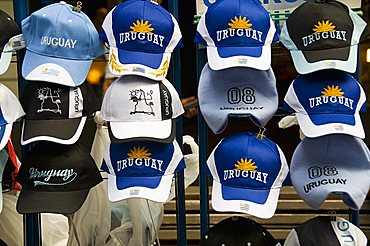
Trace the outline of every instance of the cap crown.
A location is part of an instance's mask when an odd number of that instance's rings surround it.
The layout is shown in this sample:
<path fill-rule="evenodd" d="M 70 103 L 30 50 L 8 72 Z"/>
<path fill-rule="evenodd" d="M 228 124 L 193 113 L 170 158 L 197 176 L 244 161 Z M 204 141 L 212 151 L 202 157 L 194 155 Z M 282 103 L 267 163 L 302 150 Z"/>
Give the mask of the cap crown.
<path fill-rule="evenodd" d="M 3 50 L 5 45 L 8 43 L 9 39 L 21 33 L 20 29 L 17 24 L 7 13 L 2 10 L 0 10 L 0 24 L 1 22 L 0 29 L 0 34 L 1 32 L 0 41 L 0 51 L 2 51 Z"/>
<path fill-rule="evenodd" d="M 145 121 L 158 121 L 176 118 L 184 112 L 181 102 L 177 93 L 173 86 L 166 80 L 155 82 L 144 77 L 136 76 L 125 76 L 114 81 L 105 94 L 101 109 L 101 117 L 108 121 L 126 122 Z"/>
<path fill-rule="evenodd" d="M 176 19 L 166 10 L 154 1 L 146 0 L 129 0 L 116 6 L 106 17 L 102 27 L 103 28 L 102 39 L 111 46 L 126 50 L 136 51 L 150 53 L 157 53 L 172 52 L 181 39 L 181 33 Z"/>
<path fill-rule="evenodd" d="M 22 21 L 22 31 L 25 38 L 27 49 L 35 53 L 46 56 L 68 59 L 79 60 L 91 60 L 98 56 L 103 54 L 104 50 L 99 40 L 99 36 L 89 17 L 82 12 L 73 11 L 73 6 L 69 5 L 64 2 L 59 3 L 51 4 L 33 13 L 28 17 Z"/>
<path fill-rule="evenodd" d="M 24 93 L 21 100 L 26 112 L 26 119 L 31 119 L 42 120 L 53 119 L 51 120 L 60 119 L 77 118 L 90 115 L 99 110 L 99 103 L 97 98 L 90 85 L 86 82 L 78 87 L 72 87 L 51 83 L 36 81 L 29 81 L 26 86 Z"/>

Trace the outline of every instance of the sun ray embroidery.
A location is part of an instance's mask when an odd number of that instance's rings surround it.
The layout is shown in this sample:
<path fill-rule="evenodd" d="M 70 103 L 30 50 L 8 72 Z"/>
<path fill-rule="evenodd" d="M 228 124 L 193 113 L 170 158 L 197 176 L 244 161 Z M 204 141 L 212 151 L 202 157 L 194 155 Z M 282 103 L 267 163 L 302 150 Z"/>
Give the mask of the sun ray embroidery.
<path fill-rule="evenodd" d="M 150 22 L 142 20 L 141 21 L 137 20 L 136 23 L 134 21 L 133 26 L 130 26 L 131 31 L 134 32 L 151 33 L 153 33 L 154 30 L 155 29 L 150 26 L 153 25 L 148 23 Z"/>
<path fill-rule="evenodd" d="M 149 151 L 145 146 L 134 146 L 132 150 L 131 148 L 130 151 L 127 155 L 128 155 L 128 159 L 142 158 L 145 159 L 151 159 L 150 155 L 151 156 L 152 155 Z"/>
<path fill-rule="evenodd" d="M 257 166 L 253 165 L 256 163 L 252 161 L 252 159 L 242 158 L 238 161 L 236 162 L 238 163 L 233 165 L 235 166 L 234 170 L 241 170 L 256 171 L 257 167 Z"/>
<path fill-rule="evenodd" d="M 327 88 L 326 88 L 321 92 L 322 96 L 332 96 L 343 97 L 344 93 L 341 88 L 340 89 L 338 85 L 336 86 L 332 85 L 331 87 L 329 84 Z"/>
<path fill-rule="evenodd" d="M 248 22 L 250 21 L 245 18 L 247 17 L 243 17 L 243 19 L 240 15 L 239 17 L 235 16 L 234 19 L 231 19 L 231 23 L 227 24 L 230 26 L 230 29 L 252 29 L 252 24 L 250 23 Z"/>
<path fill-rule="evenodd" d="M 331 22 L 328 20 L 323 20 L 322 22 L 318 21 L 318 24 L 314 26 L 316 27 L 314 28 L 313 29 L 314 33 L 327 32 L 331 31 L 335 31 L 335 27 L 332 22 Z"/>

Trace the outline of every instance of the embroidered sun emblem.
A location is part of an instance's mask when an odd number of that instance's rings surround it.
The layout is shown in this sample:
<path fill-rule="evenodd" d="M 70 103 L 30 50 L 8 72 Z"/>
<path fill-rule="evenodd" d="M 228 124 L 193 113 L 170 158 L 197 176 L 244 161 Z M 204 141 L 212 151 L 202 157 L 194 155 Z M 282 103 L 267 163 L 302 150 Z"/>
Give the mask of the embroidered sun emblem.
<path fill-rule="evenodd" d="M 150 23 L 148 21 L 140 20 L 142 21 L 137 20 L 136 23 L 134 21 L 133 26 L 130 26 L 131 31 L 134 32 L 152 33 L 153 33 L 154 28 L 151 27 L 152 24 L 148 24 Z"/>
<path fill-rule="evenodd" d="M 146 146 L 134 146 L 127 155 L 128 155 L 128 159 L 142 158 L 145 159 L 151 159 L 151 157 L 149 157 L 153 154 L 149 153 L 149 150 L 144 147 Z"/>
<path fill-rule="evenodd" d="M 328 87 L 324 89 L 321 93 L 322 93 L 322 96 L 332 96 L 343 97 L 344 93 L 341 88 L 338 87 L 340 86 L 336 86 L 332 85 L 333 86 L 328 85 Z"/>
<path fill-rule="evenodd" d="M 231 23 L 227 24 L 230 26 L 230 29 L 251 29 L 252 25 L 252 24 L 248 22 L 250 21 L 245 18 L 247 17 L 242 17 L 244 18 L 240 17 L 242 16 L 236 17 L 236 15 L 234 19 L 231 19 Z"/>
<path fill-rule="evenodd" d="M 237 164 L 233 165 L 236 167 L 233 169 L 237 170 L 241 170 L 256 171 L 257 168 L 258 167 L 253 164 L 256 162 L 252 162 L 252 159 L 249 159 L 249 161 L 246 157 L 245 159 L 241 158 L 238 162 L 237 160 Z"/>
<path fill-rule="evenodd" d="M 335 31 L 335 27 L 332 22 L 329 22 L 329 20 L 322 20 L 324 21 L 319 21 L 317 25 L 315 25 L 315 28 L 313 28 L 314 33 L 327 32 L 331 31 Z"/>

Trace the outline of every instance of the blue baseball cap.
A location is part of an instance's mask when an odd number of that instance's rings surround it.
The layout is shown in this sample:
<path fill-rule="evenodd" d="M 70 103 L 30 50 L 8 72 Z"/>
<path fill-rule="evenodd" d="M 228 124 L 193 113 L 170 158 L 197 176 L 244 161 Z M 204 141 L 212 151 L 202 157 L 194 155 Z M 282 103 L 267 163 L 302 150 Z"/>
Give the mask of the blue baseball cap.
<path fill-rule="evenodd" d="M 301 75 L 296 78 L 290 86 L 284 100 L 283 108 L 288 111 L 295 112 L 300 127 L 306 137 L 316 137 L 335 133 L 352 135 L 361 138 L 365 138 L 365 134 L 360 117 L 360 112 L 366 112 L 366 96 L 360 84 L 352 76 L 345 72 L 333 69 L 329 71 L 324 70 L 305 75 Z"/>
<path fill-rule="evenodd" d="M 160 143 L 148 141 L 133 141 L 121 144 L 117 144 L 111 143 L 104 155 L 104 160 L 101 169 L 108 173 L 108 197 L 110 201 L 117 201 L 125 199 L 138 197 L 148 199 L 157 202 L 164 202 L 168 199 L 170 192 L 173 177 L 176 172 L 185 168 L 185 164 L 181 150 L 175 139 L 172 143 Z"/>
<path fill-rule="evenodd" d="M 0 150 L 4 148 L 8 141 L 11 134 L 13 123 L 17 121 L 20 118 L 25 115 L 25 113 L 17 97 L 7 87 L 0 83 Z"/>
<path fill-rule="evenodd" d="M 304 200 L 306 204 L 315 209 L 319 209 L 329 195 L 333 193 L 341 196 L 344 202 L 348 207 L 356 210 L 360 209 L 365 200 L 370 187 L 370 153 L 364 141 L 358 138 L 352 136 L 341 134 L 331 134 L 315 138 L 304 138 L 293 153 L 290 169 L 290 175 L 292 183 L 299 196 Z"/>
<path fill-rule="evenodd" d="M 88 16 L 82 12 L 74 11 L 72 6 L 62 1 L 61 2 L 49 5 L 33 13 L 28 17 L 22 21 L 22 30 L 26 43 L 26 53 L 22 67 L 22 74 L 25 79 L 31 80 L 51 82 L 73 87 L 81 85 L 85 80 L 91 65 L 94 58 L 104 54 L 104 49 L 99 39 L 99 35 L 97 31 Z"/>
<path fill-rule="evenodd" d="M 217 134 L 223 132 L 227 126 L 229 116 L 238 115 L 248 115 L 254 124 L 263 128 L 277 111 L 278 105 L 278 95 L 276 85 L 276 80 L 272 68 L 265 70 L 260 70 L 244 67 L 236 67 L 216 71 L 211 69 L 208 62 L 203 69 L 200 77 L 198 89 L 198 97 L 200 110 L 205 120 L 212 131 Z"/>
<path fill-rule="evenodd" d="M 214 70 L 219 70 L 232 67 L 249 67 L 261 70 L 265 70 L 269 69 L 271 62 L 271 44 L 278 40 L 275 26 L 268 12 L 258 0 L 229 1 L 225 0 L 219 0 L 209 6 L 200 19 L 196 32 L 195 42 L 207 46 L 207 54 L 210 67 Z"/>
<path fill-rule="evenodd" d="M 129 0 L 118 5 L 109 12 L 103 23 L 101 37 L 109 46 L 109 68 L 111 73 L 117 76 L 126 75 L 137 75 L 147 77 L 154 80 L 161 80 L 166 77 L 169 66 L 172 51 L 177 47 L 182 47 L 181 34 L 177 20 L 166 10 L 153 0 Z"/>
<path fill-rule="evenodd" d="M 207 161 L 208 168 L 213 178 L 212 199 L 212 207 L 217 211 L 224 211 L 245 213 L 262 218 L 271 218 L 276 210 L 280 189 L 288 173 L 288 166 L 285 157 L 283 153 L 277 144 L 267 138 L 259 139 L 255 133 L 247 132 L 242 132 L 223 138 L 212 152 Z"/>

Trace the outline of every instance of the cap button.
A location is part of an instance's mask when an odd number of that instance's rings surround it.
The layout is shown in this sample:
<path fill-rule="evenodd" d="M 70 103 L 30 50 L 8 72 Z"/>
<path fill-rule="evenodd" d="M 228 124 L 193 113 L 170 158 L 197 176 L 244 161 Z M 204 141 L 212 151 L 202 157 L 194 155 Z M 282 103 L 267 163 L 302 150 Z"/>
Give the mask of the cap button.
<path fill-rule="evenodd" d="M 65 1 L 60 1 L 59 3 L 63 5 L 67 4 L 66 3 Z"/>

